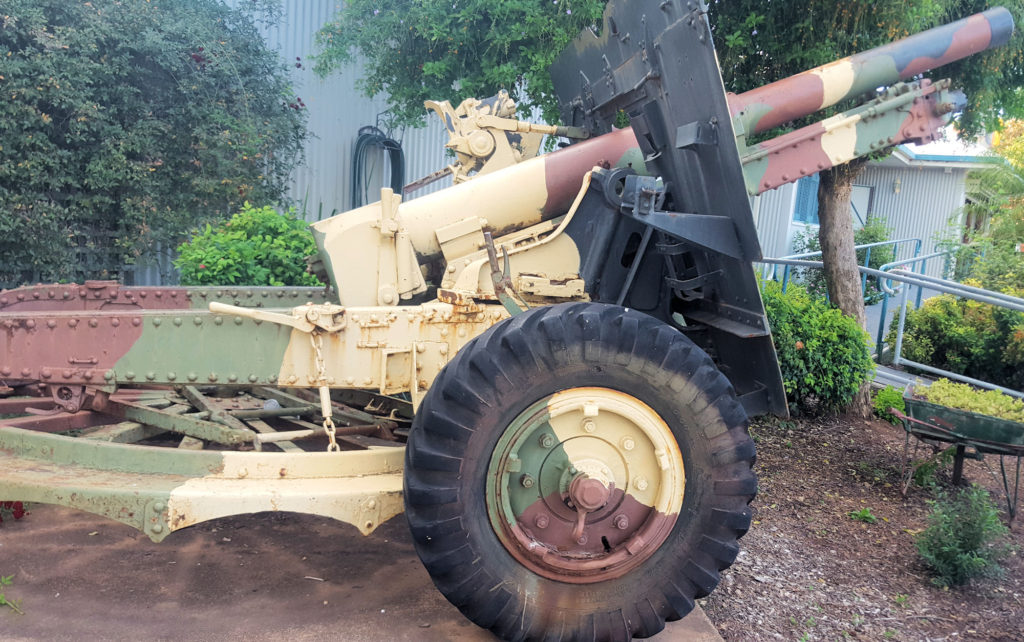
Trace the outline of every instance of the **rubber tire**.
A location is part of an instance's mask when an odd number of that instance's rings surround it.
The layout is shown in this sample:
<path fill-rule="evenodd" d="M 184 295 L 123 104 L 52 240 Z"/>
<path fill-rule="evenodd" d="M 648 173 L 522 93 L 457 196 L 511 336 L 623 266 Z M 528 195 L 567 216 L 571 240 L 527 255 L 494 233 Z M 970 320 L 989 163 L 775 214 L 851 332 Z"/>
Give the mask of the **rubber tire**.
<path fill-rule="evenodd" d="M 407 446 L 404 479 L 406 513 L 416 550 L 438 589 L 469 619 L 506 640 L 623 640 L 654 635 L 663 629 L 665 621 L 681 618 L 692 610 L 695 599 L 707 595 L 719 582 L 719 571 L 731 565 L 738 552 L 737 539 L 747 531 L 752 517 L 748 505 L 755 495 L 754 445 L 747 431 L 747 417 L 730 384 L 705 353 L 679 331 L 647 315 L 617 306 L 593 303 L 570 303 L 533 309 L 497 324 L 462 348 L 432 384 L 414 418 Z M 489 524 L 485 498 L 486 473 L 493 450 L 506 425 L 532 404 L 556 391 L 583 386 L 601 386 L 628 393 L 650 405 L 670 426 L 682 451 L 686 480 L 682 510 L 670 535 L 649 559 L 620 578 L 588 584 L 569 584 L 541 577 L 525 568 L 507 552 Z"/>

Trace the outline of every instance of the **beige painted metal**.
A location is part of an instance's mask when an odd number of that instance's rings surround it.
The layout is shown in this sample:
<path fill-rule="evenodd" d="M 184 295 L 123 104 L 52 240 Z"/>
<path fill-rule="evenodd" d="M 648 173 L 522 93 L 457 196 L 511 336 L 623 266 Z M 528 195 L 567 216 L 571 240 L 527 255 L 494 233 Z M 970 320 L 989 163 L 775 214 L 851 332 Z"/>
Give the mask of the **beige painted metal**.
<path fill-rule="evenodd" d="M 317 367 L 317 354 L 310 340 L 310 331 L 322 332 L 323 376 L 328 387 L 376 390 L 382 394 L 410 393 L 414 407 L 418 407 L 423 395 L 449 359 L 469 341 L 509 315 L 501 304 L 480 304 L 467 297 L 455 297 L 452 303 L 434 301 L 418 306 L 348 308 L 330 304 L 309 304 L 295 308 L 288 313 L 211 304 L 211 312 L 255 318 L 292 327 L 292 333 L 277 378 L 278 386 L 317 387 L 322 381 Z"/>
<path fill-rule="evenodd" d="M 643 504 L 649 506 L 666 515 L 678 514 L 681 508 L 685 489 L 685 470 L 682 454 L 671 430 L 662 418 L 645 403 L 628 394 L 605 388 L 574 388 L 553 394 L 548 404 L 549 421 L 569 460 L 576 469 L 607 486 L 613 485 L 627 492 Z"/>
<path fill-rule="evenodd" d="M 434 111 L 444 124 L 449 134 L 449 141 L 445 146 L 455 152 L 457 161 L 447 167 L 456 184 L 505 168 L 536 156 L 545 135 L 557 135 L 581 139 L 587 137 L 587 133 L 580 128 L 555 126 L 532 123 L 515 119 L 516 104 L 504 89 L 495 96 L 484 100 L 468 98 L 454 108 L 449 101 L 427 101 L 423 104 L 428 109 Z"/>
<path fill-rule="evenodd" d="M 189 479 L 172 490 L 167 501 L 166 520 L 171 531 L 223 516 L 270 511 L 284 511 L 313 514 L 333 518 L 351 524 L 366 536 L 385 521 L 403 511 L 402 488 L 404 447 L 335 453 L 250 453 L 224 452 L 224 469 L 211 475 Z M 153 533 L 150 525 L 148 535 L 161 535 L 162 528 Z"/>

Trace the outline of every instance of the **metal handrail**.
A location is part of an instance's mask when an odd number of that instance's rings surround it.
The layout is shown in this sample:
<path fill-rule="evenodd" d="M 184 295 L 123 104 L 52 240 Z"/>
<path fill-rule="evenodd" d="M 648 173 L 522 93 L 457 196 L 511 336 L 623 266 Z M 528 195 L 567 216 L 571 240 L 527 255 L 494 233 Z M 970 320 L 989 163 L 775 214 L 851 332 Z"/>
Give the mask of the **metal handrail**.
<path fill-rule="evenodd" d="M 914 243 L 912 257 L 896 263 L 902 263 L 917 258 L 922 246 L 922 240 L 918 238 L 906 238 L 904 239 L 890 240 L 861 244 L 854 247 L 855 251 L 865 250 L 864 267 L 870 265 L 871 249 L 875 247 L 892 245 L 894 254 L 898 245 L 906 243 Z M 778 260 L 799 260 L 821 255 L 822 250 L 800 253 L 782 257 Z M 783 292 L 787 288 L 790 275 L 790 266 L 787 264 L 783 272 L 782 284 Z M 863 274 L 862 279 L 862 293 L 866 291 L 868 274 Z M 777 281 L 777 266 L 772 273 L 771 278 Z"/>
<path fill-rule="evenodd" d="M 885 271 L 859 266 L 858 270 L 864 274 L 901 282 L 911 286 L 916 286 L 1012 310 L 1024 312 L 1024 298 L 993 292 L 947 280 L 928 276 L 901 269 Z M 903 358 L 901 354 L 909 288 L 901 288 L 900 313 L 893 359 L 893 366 L 906 365 L 931 373 L 990 389 L 995 389 L 1015 397 L 1024 398 L 1024 392 L 1011 389 Z M 802 267 L 823 268 L 823 262 L 802 260 L 765 258 L 757 262 L 794 267 Z M 881 321 L 884 325 L 884 314 Z M 881 348 L 876 353 L 881 354 Z"/>

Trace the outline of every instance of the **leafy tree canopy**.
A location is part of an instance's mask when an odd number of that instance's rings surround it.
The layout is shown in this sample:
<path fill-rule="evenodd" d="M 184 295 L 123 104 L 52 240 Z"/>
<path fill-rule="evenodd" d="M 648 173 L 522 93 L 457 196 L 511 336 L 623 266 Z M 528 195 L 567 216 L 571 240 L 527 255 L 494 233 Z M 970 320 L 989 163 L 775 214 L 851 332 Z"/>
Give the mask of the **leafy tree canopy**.
<path fill-rule="evenodd" d="M 301 101 L 291 93 L 284 62 L 265 46 L 256 24 L 274 17 L 274 3 L 268 0 L 239 3 L 236 10 L 217 0 L 0 0 L 0 210 L 0 282 L 12 283 L 24 278 L 58 279 L 102 276 L 102 272 L 85 273 L 75 262 L 84 252 L 105 250 L 108 271 L 158 242 L 172 248 L 195 225 L 224 218 L 247 200 L 260 203 L 275 202 L 283 195 L 289 173 L 299 159 L 306 131 Z"/>
<path fill-rule="evenodd" d="M 366 63 L 358 86 L 369 96 L 385 93 L 395 124 L 421 124 L 425 112 L 423 100 L 451 100 L 454 104 L 467 97 L 488 97 L 506 88 L 525 114 L 536 105 L 548 122 L 557 122 L 559 117 L 548 68 L 560 51 L 585 27 L 598 23 L 605 4 L 602 0 L 455 0 L 451 2 L 427 2 L 411 0 L 349 0 L 330 23 L 319 32 L 317 41 L 321 51 L 314 69 L 324 75 L 358 58 Z"/>

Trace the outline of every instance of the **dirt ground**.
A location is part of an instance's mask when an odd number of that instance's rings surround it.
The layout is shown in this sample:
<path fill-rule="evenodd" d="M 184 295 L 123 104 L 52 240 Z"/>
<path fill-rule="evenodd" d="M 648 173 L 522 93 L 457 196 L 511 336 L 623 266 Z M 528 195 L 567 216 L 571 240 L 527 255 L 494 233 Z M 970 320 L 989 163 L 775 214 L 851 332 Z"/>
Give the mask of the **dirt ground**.
<path fill-rule="evenodd" d="M 312 516 L 267 514 L 222 519 L 180 531 L 159 545 L 127 527 L 84 513 L 36 504 L 25 519 L 0 525 L 0 575 L 15 576 L 0 592 L 20 601 L 24 616 L 0 606 L 0 640 L 425 640 L 494 640 L 466 620 L 434 588 L 415 554 L 402 517 L 394 518 L 367 539 L 346 525 Z M 714 594 L 702 602 L 706 612 L 725 640 L 836 640 L 844 637 L 869 640 L 1024 640 L 1024 528 L 1018 522 L 1011 536 L 1020 550 L 1006 561 L 1003 578 L 978 581 L 964 589 L 944 590 L 933 585 L 913 550 L 912 536 L 925 526 L 930 494 L 913 487 L 905 500 L 898 491 L 903 430 L 876 421 L 836 418 L 804 423 L 759 423 L 752 430 L 759 447 L 760 494 L 755 503 L 755 524 L 741 543 L 742 552 Z M 994 489 L 995 484 L 982 463 L 968 461 L 964 476 Z M 656 640 L 693 640 L 687 620 L 670 625 Z M 871 525 L 851 519 L 847 513 L 869 507 L 879 521 Z"/>
<path fill-rule="evenodd" d="M 914 549 L 913 536 L 926 526 L 931 494 L 912 485 L 906 498 L 901 497 L 899 480 L 904 438 L 903 429 L 877 420 L 867 421 L 842 417 L 809 422 L 762 422 L 751 428 L 758 445 L 759 495 L 755 503 L 754 525 L 741 542 L 741 552 L 735 564 L 723 574 L 723 581 L 703 606 L 725 640 L 836 640 L 845 638 L 871 640 L 1024 640 L 1024 516 L 1019 515 L 1010 535 L 1018 550 L 1005 561 L 1003 578 L 979 580 L 964 588 L 945 590 L 934 585 Z M 986 462 L 966 461 L 964 477 L 993 491 L 998 487 L 985 463 L 998 472 L 998 457 L 986 456 Z M 878 521 L 871 524 L 852 519 L 848 513 L 868 508 Z M 948 474 L 938 474 L 939 481 L 948 480 Z"/>

